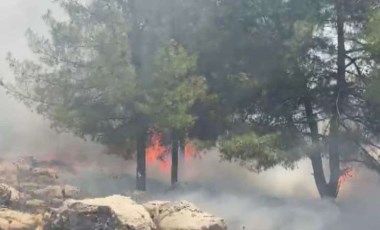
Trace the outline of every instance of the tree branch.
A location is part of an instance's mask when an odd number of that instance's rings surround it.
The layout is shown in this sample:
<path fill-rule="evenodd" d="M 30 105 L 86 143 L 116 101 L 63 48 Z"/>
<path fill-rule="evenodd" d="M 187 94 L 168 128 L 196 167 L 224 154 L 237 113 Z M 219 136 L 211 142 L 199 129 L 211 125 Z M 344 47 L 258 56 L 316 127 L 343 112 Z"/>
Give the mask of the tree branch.
<path fill-rule="evenodd" d="M 353 49 L 346 51 L 346 54 L 348 54 L 352 53 L 365 51 L 365 49 L 363 48 L 355 48 L 357 49 Z"/>
<path fill-rule="evenodd" d="M 347 60 L 348 59 L 351 61 L 347 64 L 346 64 L 345 68 L 347 68 L 354 64 L 357 59 L 358 58 L 349 58 L 349 56 L 347 56 Z"/>
<path fill-rule="evenodd" d="M 363 146 L 359 145 L 359 146 L 361 150 L 362 155 L 364 158 L 364 164 L 369 168 L 375 171 L 380 174 L 380 165 L 379 161 L 376 160 Z"/>
<path fill-rule="evenodd" d="M 362 46 L 365 46 L 365 43 L 361 41 L 357 40 L 359 39 L 351 38 L 347 38 L 345 39 L 356 43 Z"/>
<path fill-rule="evenodd" d="M 357 58 L 353 58 L 348 55 L 346 55 L 346 58 L 350 60 L 350 65 L 354 65 L 355 69 L 357 73 L 356 77 L 357 75 L 362 81 L 366 83 L 367 81 L 367 80 L 363 74 L 360 68 L 356 62 L 359 59 Z M 346 69 L 348 66 L 347 64 Z"/>
<path fill-rule="evenodd" d="M 14 95 L 19 98 L 23 99 L 24 100 L 30 101 L 34 103 L 46 104 L 53 105 L 57 105 L 59 104 L 51 103 L 47 103 L 47 102 L 37 98 L 33 97 L 33 96 L 22 93 L 17 90 L 12 89 L 12 88 L 5 84 L 1 81 L 1 87 L 4 88 L 6 92 Z"/>

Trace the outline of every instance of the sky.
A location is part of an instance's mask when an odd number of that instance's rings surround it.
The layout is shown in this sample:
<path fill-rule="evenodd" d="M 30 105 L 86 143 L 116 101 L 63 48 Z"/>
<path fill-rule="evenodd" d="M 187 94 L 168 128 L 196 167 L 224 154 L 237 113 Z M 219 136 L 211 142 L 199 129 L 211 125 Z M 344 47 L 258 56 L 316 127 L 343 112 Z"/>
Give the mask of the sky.
<path fill-rule="evenodd" d="M 5 81 L 9 80 L 12 76 L 6 60 L 7 53 L 10 52 L 17 57 L 22 58 L 30 57 L 30 53 L 27 46 L 27 41 L 25 38 L 25 33 L 28 27 L 40 32 L 45 33 L 46 31 L 41 17 L 47 10 L 53 6 L 50 0 L 1 0 L 0 4 L 0 78 L 5 79 Z M 13 119 L 23 113 L 27 112 L 24 106 L 9 97 L 4 95 L 4 91 L 1 89 L 0 99 L 0 103 L 2 106 L 2 111 L 0 115 L 1 120 Z M 26 116 L 21 116 L 25 118 Z"/>
<path fill-rule="evenodd" d="M 58 148 L 66 143 L 77 143 L 82 141 L 76 138 L 68 137 L 68 135 L 59 135 L 49 128 L 49 122 L 45 120 L 40 116 L 34 113 L 23 104 L 6 94 L 4 90 L 0 88 L 0 103 L 1 107 L 0 118 L 0 146 L 1 154 L 32 154 L 40 152 L 45 153 L 55 148 Z M 48 9 L 52 10 L 53 14 L 58 17 L 63 17 L 63 13 L 52 0 L 0 0 L 0 78 L 6 82 L 12 79 L 12 74 L 8 66 L 6 59 L 7 52 L 11 52 L 16 58 L 23 59 L 31 57 L 31 53 L 28 48 L 27 41 L 25 35 L 26 30 L 30 28 L 39 34 L 47 34 L 47 29 L 41 17 L 46 13 Z"/>
<path fill-rule="evenodd" d="M 9 69 L 5 58 L 8 52 L 11 52 L 18 57 L 24 58 L 30 56 L 27 47 L 27 43 L 24 35 L 27 28 L 33 28 L 39 31 L 43 31 L 44 28 L 41 16 L 51 6 L 51 2 L 48 0 L 0 0 L 0 77 L 6 81 L 10 79 L 12 75 Z M 0 103 L 1 107 L 0 120 L 0 144 L 3 144 L 11 138 L 10 135 L 20 135 L 25 126 L 30 127 L 31 124 L 34 124 L 36 129 L 43 121 L 39 117 L 32 113 L 23 105 L 14 99 L 5 94 L 4 90 L 0 88 Z M 37 130 L 31 131 L 36 132 Z"/>
<path fill-rule="evenodd" d="M 27 48 L 27 43 L 24 35 L 27 28 L 31 28 L 39 32 L 46 32 L 46 27 L 45 27 L 41 17 L 48 9 L 52 9 L 55 5 L 51 3 L 51 0 L 1 0 L 0 3 L 0 56 L 1 54 L 0 63 L 0 74 L 5 75 L 9 74 L 5 60 L 5 55 L 10 51 L 18 56 L 26 57 L 30 54 Z"/>

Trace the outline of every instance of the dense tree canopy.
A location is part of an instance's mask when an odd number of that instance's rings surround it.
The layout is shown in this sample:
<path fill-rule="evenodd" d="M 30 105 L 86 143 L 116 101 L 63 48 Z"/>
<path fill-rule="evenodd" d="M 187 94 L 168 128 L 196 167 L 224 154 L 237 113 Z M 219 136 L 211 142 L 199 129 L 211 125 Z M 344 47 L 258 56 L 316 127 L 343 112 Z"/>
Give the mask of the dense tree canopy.
<path fill-rule="evenodd" d="M 311 160 L 315 182 L 321 197 L 335 198 L 338 194 L 341 176 L 345 173 L 346 165 L 357 161 L 380 173 L 380 165 L 376 155 L 378 138 L 380 133 L 380 88 L 379 66 L 380 56 L 379 3 L 374 0 L 202 0 L 187 1 L 179 0 L 95 0 L 83 5 L 73 0 L 59 0 L 69 17 L 69 21 L 59 22 L 48 13 L 44 18 L 50 30 L 50 38 L 40 37 L 29 30 L 28 37 L 30 48 L 38 59 L 33 61 L 21 61 L 9 56 L 9 62 L 14 70 L 17 84 L 13 87 L 7 86 L 9 91 L 53 122 L 53 126 L 105 144 L 113 150 L 122 149 L 122 155 L 137 152 L 137 188 L 145 189 L 145 148 L 149 128 L 157 129 L 171 137 L 172 150 L 172 183 L 177 182 L 178 146 L 185 137 L 200 139 L 218 145 L 225 159 L 237 161 L 247 168 L 260 172 L 279 164 L 291 168 L 300 158 L 307 157 Z M 322 159 L 328 160 L 329 173 L 325 173 Z"/>
<path fill-rule="evenodd" d="M 186 51 L 180 47 L 178 53 L 173 53 L 173 49 L 159 48 L 169 42 L 168 32 L 172 30 L 159 20 L 164 13 L 154 5 L 140 5 L 141 1 L 110 1 L 98 0 L 86 5 L 75 1 L 58 1 L 69 16 L 69 21 L 56 21 L 49 11 L 43 18 L 50 29 L 50 38 L 41 37 L 29 30 L 27 36 L 31 49 L 39 59 L 38 61 L 20 61 L 9 55 L 8 60 L 15 73 L 17 86 L 9 91 L 52 121 L 52 125 L 56 128 L 72 132 L 84 138 L 89 137 L 110 147 L 111 151 L 129 157 L 131 152 L 138 151 L 137 188 L 145 190 L 145 145 L 147 141 L 148 129 L 158 125 L 163 128 L 183 130 L 190 128 L 196 118 L 187 114 L 189 108 L 205 90 L 204 81 L 200 78 L 189 78 L 196 67 L 196 56 L 187 56 Z M 151 13 L 153 7 L 159 11 Z"/>
<path fill-rule="evenodd" d="M 376 21 L 378 3 L 374 1 L 217 1 L 212 17 L 202 35 L 203 39 L 199 49 L 200 57 L 199 70 L 207 76 L 210 91 L 216 93 L 219 98 L 219 104 L 230 123 L 229 141 L 222 141 L 222 150 L 228 159 L 236 159 L 250 168 L 266 168 L 281 163 L 294 161 L 302 156 L 308 156 L 312 162 L 315 180 L 321 196 L 335 197 L 339 189 L 339 177 L 346 172 L 342 165 L 351 161 L 360 162 L 373 169 L 379 171 L 379 165 L 372 149 L 376 146 L 378 131 L 378 122 L 376 50 L 378 33 Z M 273 148 L 275 144 L 270 136 L 281 134 L 278 150 L 265 151 L 253 143 L 262 143 Z M 330 162 L 330 182 L 325 179 L 321 160 L 325 155 Z"/>

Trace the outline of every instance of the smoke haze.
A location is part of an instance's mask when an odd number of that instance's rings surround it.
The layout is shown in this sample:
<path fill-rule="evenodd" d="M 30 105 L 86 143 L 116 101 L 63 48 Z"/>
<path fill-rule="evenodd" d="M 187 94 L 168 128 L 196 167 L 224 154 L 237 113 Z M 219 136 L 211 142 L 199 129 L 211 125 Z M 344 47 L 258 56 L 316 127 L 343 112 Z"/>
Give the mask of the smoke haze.
<path fill-rule="evenodd" d="M 245 226 L 247 230 L 352 230 L 360 229 L 367 230 L 377 229 L 380 225 L 380 188 L 377 176 L 363 169 L 356 170 L 354 178 L 345 185 L 337 203 L 319 200 L 315 187 L 309 161 L 301 161 L 295 171 L 288 171 L 278 167 L 258 175 L 241 168 L 236 164 L 219 161 L 217 150 L 212 150 L 199 159 L 189 160 L 182 168 L 180 179 L 184 182 L 181 190 L 168 192 L 169 175 L 155 167 L 150 167 L 148 171 L 148 195 L 157 199 L 184 199 L 194 202 L 200 207 L 227 220 L 232 230 L 239 229 Z M 7 96 L 4 91 L 0 89 L 0 103 L 2 109 L 0 115 L 0 143 L 1 157 L 20 155 L 45 155 L 53 152 L 64 158 L 68 152 L 82 156 L 73 158 L 93 162 L 86 165 L 78 175 L 66 177 L 67 182 L 78 186 L 92 195 L 107 195 L 115 193 L 124 193 L 134 189 L 135 163 L 123 161 L 116 157 L 102 154 L 103 148 L 99 145 L 83 141 L 68 134 L 57 134 L 49 128 L 49 123 L 15 100 Z M 30 27 L 39 32 L 44 32 L 44 26 L 41 17 L 49 7 L 56 14 L 60 13 L 49 0 L 0 0 L 0 77 L 11 80 L 10 72 L 5 61 L 6 52 L 11 51 L 17 57 L 30 57 L 24 34 L 26 28 Z"/>

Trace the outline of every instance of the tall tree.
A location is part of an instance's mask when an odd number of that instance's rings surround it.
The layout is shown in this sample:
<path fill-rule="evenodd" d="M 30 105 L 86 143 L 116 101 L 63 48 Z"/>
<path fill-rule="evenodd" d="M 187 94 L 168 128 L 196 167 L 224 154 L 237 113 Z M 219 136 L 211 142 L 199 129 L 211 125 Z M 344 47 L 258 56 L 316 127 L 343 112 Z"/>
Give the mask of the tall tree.
<path fill-rule="evenodd" d="M 221 143 L 221 149 L 226 159 L 237 160 L 252 169 L 260 171 L 281 163 L 287 166 L 304 156 L 308 156 L 312 163 L 316 185 L 321 197 L 335 198 L 338 194 L 341 176 L 346 172 L 343 163 L 352 161 L 361 162 L 373 168 L 377 168 L 376 161 L 366 149 L 379 133 L 371 127 L 377 124 L 378 120 L 373 115 L 370 120 L 367 114 L 373 114 L 375 107 L 368 104 L 366 96 L 369 75 L 364 75 L 364 69 L 371 69 L 371 62 L 368 58 L 368 51 L 364 50 L 365 40 L 360 35 L 366 27 L 369 12 L 376 6 L 375 1 L 338 1 L 270 0 L 266 1 L 252 0 L 228 1 L 219 1 L 216 14 L 207 39 L 212 45 L 200 52 L 199 58 L 210 86 L 218 94 L 228 111 L 233 128 Z M 327 182 L 322 162 L 324 156 L 329 162 L 330 177 Z"/>
<path fill-rule="evenodd" d="M 195 75 L 196 67 L 196 56 L 190 54 L 180 45 L 172 39 L 171 44 L 165 46 L 158 51 L 155 60 L 155 66 L 154 91 L 152 99 L 152 106 L 159 128 L 166 130 L 170 133 L 171 137 L 172 158 L 171 165 L 171 183 L 174 187 L 178 181 L 178 151 L 181 139 L 183 140 L 189 130 L 194 124 L 196 120 L 196 116 L 189 111 L 195 103 L 205 97 L 207 86 L 204 78 Z"/>
<path fill-rule="evenodd" d="M 153 31 L 148 36 L 141 17 L 147 14 L 139 14 L 140 9 L 133 5 L 134 1 L 112 1 L 98 0 L 85 4 L 74 1 L 58 1 L 69 17 L 67 21 L 56 21 L 49 12 L 43 17 L 50 30 L 50 38 L 39 36 L 30 30 L 27 34 L 30 47 L 38 61 L 27 60 L 19 61 L 10 55 L 8 59 L 16 78 L 17 85 L 12 88 L 8 88 L 13 95 L 17 97 L 50 120 L 55 128 L 65 131 L 73 132 L 77 135 L 85 138 L 89 137 L 108 146 L 118 148 L 122 147 L 137 153 L 136 189 L 145 191 L 145 148 L 147 140 L 147 130 L 152 125 L 151 121 L 149 104 L 147 100 L 149 82 L 152 78 L 150 74 L 152 63 L 149 58 L 149 54 L 155 46 L 146 44 L 146 38 L 152 35 Z"/>

